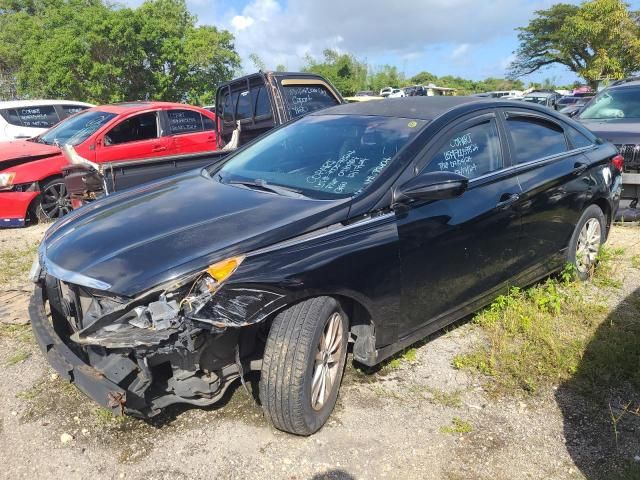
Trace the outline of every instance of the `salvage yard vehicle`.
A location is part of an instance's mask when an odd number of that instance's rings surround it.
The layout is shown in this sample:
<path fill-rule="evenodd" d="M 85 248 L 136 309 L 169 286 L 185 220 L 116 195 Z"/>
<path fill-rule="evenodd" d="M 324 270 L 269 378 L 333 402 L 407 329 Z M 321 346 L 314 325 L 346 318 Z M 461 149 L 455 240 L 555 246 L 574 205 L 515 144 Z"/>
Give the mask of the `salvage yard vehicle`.
<path fill-rule="evenodd" d="M 60 147 L 64 145 L 70 145 L 82 161 L 97 168 L 106 165 L 112 167 L 130 165 L 128 181 L 134 181 L 137 174 L 135 166 L 144 165 L 147 180 L 149 167 L 153 164 L 158 179 L 165 170 L 189 169 L 191 158 L 217 149 L 217 139 L 215 129 L 215 114 L 201 108 L 176 103 L 156 102 L 134 102 L 101 106 L 87 109 L 70 117 L 43 133 L 30 139 L 0 143 L 0 227 L 21 227 L 32 217 L 42 220 L 56 219 L 68 213 L 72 207 L 62 175 L 63 167 L 69 164 Z"/>
<path fill-rule="evenodd" d="M 554 91 L 548 90 L 535 90 L 523 96 L 522 99 L 524 102 L 533 103 L 557 110 L 558 108 L 557 101 L 563 96 L 558 93 Z"/>
<path fill-rule="evenodd" d="M 59 122 L 74 114 L 93 106 L 89 103 L 63 100 L 20 100 L 18 101 L 6 101 L 0 102 L 0 142 L 33 137 L 44 132 Z"/>
<path fill-rule="evenodd" d="M 640 199 L 640 77 L 632 77 L 627 79 L 615 82 L 602 91 L 580 110 L 579 114 L 575 118 L 595 134 L 605 140 L 615 144 L 625 161 L 623 177 L 623 184 L 621 218 L 628 220 L 640 220 L 640 210 L 638 206 Z"/>
<path fill-rule="evenodd" d="M 31 323 L 39 346 L 55 370 L 98 403 L 118 413 L 150 417 L 174 402 L 201 406 L 214 404 L 249 371 L 260 371 L 259 396 L 265 415 L 281 430 L 307 436 L 323 426 L 335 406 L 350 341 L 355 361 L 372 367 L 415 342 L 489 303 L 509 286 L 530 284 L 572 262 L 580 278 L 587 279 L 606 238 L 619 201 L 622 161 L 613 145 L 601 142 L 583 126 L 548 109 L 529 104 L 464 97 L 411 97 L 341 105 L 306 115 L 237 150 L 220 163 L 106 197 L 63 218 L 47 231 L 30 274 L 36 285 L 30 306 Z"/>
<path fill-rule="evenodd" d="M 179 173 L 188 169 L 202 167 L 219 161 L 234 149 L 293 119 L 310 112 L 344 103 L 340 94 L 324 77 L 314 74 L 290 72 L 258 72 L 218 85 L 216 99 L 217 118 L 216 133 L 221 150 L 190 156 L 188 163 L 184 161 L 167 164 L 154 162 L 136 163 L 123 161 L 103 163 L 99 169 L 70 152 L 69 156 L 74 165 L 65 169 L 65 184 L 74 201 L 74 208 L 100 196 L 142 184 L 149 181 Z"/>

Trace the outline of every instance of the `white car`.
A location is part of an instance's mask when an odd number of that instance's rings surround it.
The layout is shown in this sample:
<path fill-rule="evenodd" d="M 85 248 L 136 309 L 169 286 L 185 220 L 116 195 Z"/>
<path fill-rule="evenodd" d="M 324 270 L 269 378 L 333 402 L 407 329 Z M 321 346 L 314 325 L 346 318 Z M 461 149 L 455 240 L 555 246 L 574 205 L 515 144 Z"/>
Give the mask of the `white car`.
<path fill-rule="evenodd" d="M 393 89 L 391 93 L 389 94 L 387 98 L 399 98 L 406 97 L 406 93 L 401 89 Z"/>
<path fill-rule="evenodd" d="M 391 94 L 394 89 L 391 87 L 385 87 L 380 90 L 379 96 L 386 97 Z"/>
<path fill-rule="evenodd" d="M 0 142 L 23 138 L 31 138 L 45 131 L 69 116 L 93 106 L 92 104 L 74 101 L 56 100 L 22 100 L 18 101 L 8 101 L 0 102 Z"/>

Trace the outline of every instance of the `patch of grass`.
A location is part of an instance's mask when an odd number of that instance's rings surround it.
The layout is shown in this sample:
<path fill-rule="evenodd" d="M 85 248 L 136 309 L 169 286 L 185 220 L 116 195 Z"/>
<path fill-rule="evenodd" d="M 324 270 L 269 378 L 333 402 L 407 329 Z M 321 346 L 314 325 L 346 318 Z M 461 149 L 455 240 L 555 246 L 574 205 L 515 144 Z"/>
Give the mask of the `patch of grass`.
<path fill-rule="evenodd" d="M 30 268 L 38 248 L 37 242 L 22 248 L 7 250 L 0 250 L 0 285 L 6 284 L 18 277 L 23 277 L 25 281 Z"/>
<path fill-rule="evenodd" d="M 618 289 L 622 287 L 622 283 L 619 279 L 615 278 L 617 263 L 624 255 L 626 251 L 622 248 L 611 248 L 606 245 L 602 245 L 597 256 L 598 263 L 596 268 L 591 273 L 591 279 L 595 286 L 606 288 Z"/>
<path fill-rule="evenodd" d="M 630 260 L 631 264 L 632 267 L 635 268 L 640 269 L 640 254 L 636 254 L 636 255 L 631 256 Z"/>
<path fill-rule="evenodd" d="M 382 369 L 388 371 L 397 369 L 401 367 L 405 362 L 412 363 L 417 362 L 417 354 L 418 348 L 424 344 L 424 340 L 423 342 L 419 342 L 416 346 L 407 348 L 401 351 L 395 355 L 390 359 L 383 364 Z"/>
<path fill-rule="evenodd" d="M 7 338 L 23 342 L 27 342 L 31 341 L 33 337 L 32 332 L 30 325 L 20 325 L 4 324 L 0 324 L 0 338 Z"/>
<path fill-rule="evenodd" d="M 574 274 L 569 270 L 564 271 L 559 277 L 550 279 L 525 290 L 512 288 L 508 295 L 500 296 L 487 308 L 475 316 L 474 322 L 482 327 L 487 336 L 487 342 L 476 346 L 470 353 L 454 356 L 453 363 L 454 368 L 474 370 L 490 378 L 490 389 L 497 393 L 511 393 L 518 391 L 533 393 L 543 386 L 551 385 L 571 377 L 583 360 L 583 353 L 593 334 L 604 318 L 608 308 L 591 299 L 584 284 L 570 281 Z M 606 269 L 610 260 L 622 252 L 613 250 L 605 252 L 601 265 Z"/>
<path fill-rule="evenodd" d="M 471 423 L 462 419 L 458 417 L 453 417 L 451 425 L 441 427 L 440 431 L 443 433 L 462 434 L 470 433 L 473 429 Z"/>
<path fill-rule="evenodd" d="M 462 401 L 461 397 L 462 393 L 459 389 L 451 392 L 447 392 L 436 388 L 427 387 L 426 391 L 431 394 L 431 401 L 446 407 L 455 408 L 462 406 Z"/>
<path fill-rule="evenodd" d="M 10 366 L 15 365 L 19 363 L 21 363 L 28 359 L 31 355 L 31 353 L 29 352 L 24 351 L 20 351 L 9 357 L 9 358 L 6 363 L 6 366 Z"/>

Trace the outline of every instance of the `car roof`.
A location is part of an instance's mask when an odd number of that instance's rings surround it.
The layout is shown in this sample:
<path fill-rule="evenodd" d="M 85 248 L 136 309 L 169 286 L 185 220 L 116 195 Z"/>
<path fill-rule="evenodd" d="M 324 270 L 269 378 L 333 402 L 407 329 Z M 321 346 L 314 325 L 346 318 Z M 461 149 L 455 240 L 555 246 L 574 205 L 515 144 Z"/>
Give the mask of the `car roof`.
<path fill-rule="evenodd" d="M 33 107 L 37 106 L 60 105 L 72 105 L 92 107 L 95 105 L 83 102 L 68 100 L 61 100 L 41 99 L 39 100 L 24 100 L 4 101 L 0 101 L 0 109 L 9 108 L 14 108 Z"/>
<path fill-rule="evenodd" d="M 134 113 L 140 111 L 144 111 L 152 109 L 185 108 L 192 108 L 201 109 L 201 107 L 172 102 L 146 101 L 137 101 L 135 102 L 128 102 L 100 105 L 93 108 L 95 110 L 118 114 L 127 113 Z"/>
<path fill-rule="evenodd" d="M 499 103 L 492 100 L 479 97 L 457 96 L 434 96 L 430 97 L 413 97 L 382 99 L 365 102 L 352 103 L 331 107 L 314 112 L 309 115 L 347 115 L 380 116 L 431 120 L 452 109 L 462 105 L 477 103 L 488 106 L 496 105 Z"/>

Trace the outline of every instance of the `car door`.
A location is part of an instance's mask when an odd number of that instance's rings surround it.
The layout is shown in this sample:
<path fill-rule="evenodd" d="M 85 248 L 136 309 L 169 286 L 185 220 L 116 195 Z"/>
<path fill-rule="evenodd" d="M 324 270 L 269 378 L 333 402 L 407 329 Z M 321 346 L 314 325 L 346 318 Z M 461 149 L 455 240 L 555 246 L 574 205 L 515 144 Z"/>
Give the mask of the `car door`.
<path fill-rule="evenodd" d="M 567 246 L 581 212 L 589 186 L 589 180 L 585 174 L 589 162 L 583 152 L 589 148 L 590 140 L 575 149 L 567 138 L 564 124 L 551 116 L 540 112 L 513 109 L 505 111 L 504 120 L 514 167 L 517 171 L 522 193 L 518 208 L 522 218 L 521 264 L 520 268 L 525 274 L 533 268 L 532 278 L 554 269 L 564 262 L 563 252 Z M 535 270 L 543 270 L 536 275 Z"/>
<path fill-rule="evenodd" d="M 421 172 L 450 171 L 469 177 L 469 188 L 459 197 L 410 205 L 406 211 L 398 210 L 397 217 L 402 275 L 403 324 L 400 328 L 401 337 L 431 322 L 447 323 L 454 312 L 468 308 L 505 284 L 515 274 L 514 265 L 517 254 L 520 221 L 514 207 L 519 198 L 520 190 L 517 178 L 507 167 L 504 144 L 495 113 L 484 113 L 465 120 L 441 134 L 425 156 L 426 165 Z"/>
<path fill-rule="evenodd" d="M 168 129 L 168 135 L 172 137 L 173 154 L 178 156 L 213 151 L 217 148 L 215 125 L 214 121 L 204 116 L 197 110 L 172 108 L 165 111 Z"/>
<path fill-rule="evenodd" d="M 163 135 L 157 110 L 130 115 L 112 126 L 104 133 L 98 136 L 96 143 L 96 152 L 95 161 L 105 165 L 108 174 L 107 182 L 112 190 L 116 189 L 112 182 L 117 178 L 117 190 L 157 178 L 149 164 L 160 161 L 171 154 L 172 138 Z"/>

